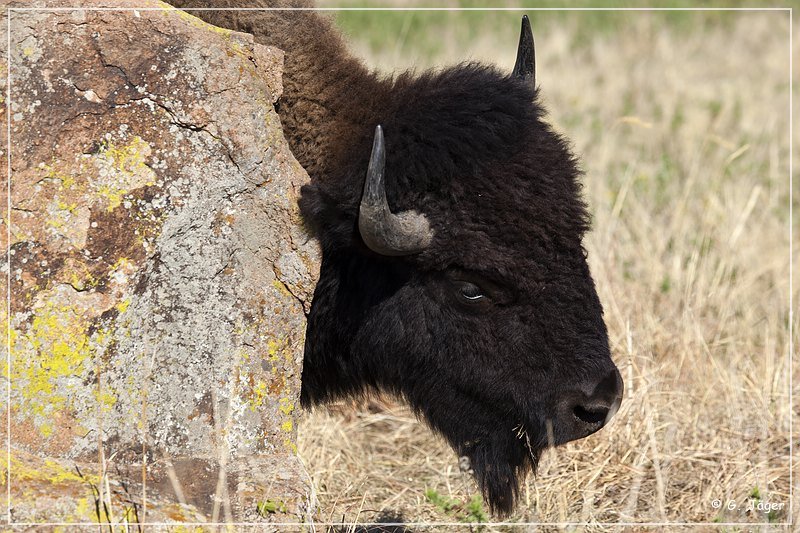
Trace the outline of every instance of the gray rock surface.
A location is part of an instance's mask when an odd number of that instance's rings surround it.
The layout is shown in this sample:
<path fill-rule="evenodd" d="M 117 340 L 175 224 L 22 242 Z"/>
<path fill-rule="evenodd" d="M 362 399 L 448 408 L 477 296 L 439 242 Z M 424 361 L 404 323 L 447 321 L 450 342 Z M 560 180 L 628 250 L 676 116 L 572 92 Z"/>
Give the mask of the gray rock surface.
<path fill-rule="evenodd" d="M 301 520 L 311 511 L 313 490 L 296 455 L 296 423 L 306 315 L 318 270 L 318 249 L 303 229 L 297 208 L 298 189 L 309 179 L 287 148 L 273 104 L 281 93 L 282 51 L 255 44 L 251 36 L 219 29 L 156 1 L 124 0 L 113 3 L 120 10 L 12 10 L 9 29 L 4 18 L 0 46 L 4 100 L 10 71 L 10 144 L 6 138 L 7 116 L 0 118 L 4 177 L 2 209 L 3 275 L 10 273 L 10 311 L 0 310 L 12 350 L 1 358 L 5 379 L 2 383 L 2 420 L 11 419 L 11 521 L 16 522 L 247 522 Z M 10 155 L 10 213 L 6 207 L 6 162 Z M 11 37 L 10 65 L 5 64 L 8 31 Z M 6 486 L 0 492 L 0 508 L 5 509 Z M 52 1 L 48 8 L 75 3 Z M 80 2 L 84 8 L 109 4 Z"/>

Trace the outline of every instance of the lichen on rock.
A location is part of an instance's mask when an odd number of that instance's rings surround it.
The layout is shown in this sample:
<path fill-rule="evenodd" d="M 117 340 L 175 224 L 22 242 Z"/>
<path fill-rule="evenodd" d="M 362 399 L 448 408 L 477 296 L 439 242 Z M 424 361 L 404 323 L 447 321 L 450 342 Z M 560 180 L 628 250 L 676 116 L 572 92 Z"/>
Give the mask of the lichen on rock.
<path fill-rule="evenodd" d="M 305 320 L 318 268 L 317 244 L 304 233 L 297 208 L 298 189 L 309 179 L 287 148 L 272 104 L 279 98 L 282 51 L 255 44 L 251 36 L 217 29 L 159 2 L 124 1 L 113 11 L 83 9 L 12 11 L 0 48 L 11 38 L 10 65 L 2 65 L 4 91 L 10 71 L 10 154 L 10 198 L 3 205 L 4 273 L 10 274 L 10 312 L 0 311 L 11 351 L 3 356 L 3 397 L 10 391 L 11 405 L 2 405 L 3 417 L 11 416 L 11 520 L 61 522 L 140 521 L 146 494 L 149 521 L 264 521 L 288 514 L 301 517 L 310 510 L 310 491 L 296 454 L 295 406 L 298 402 Z M 270 513 L 259 512 L 258 501 L 283 501 Z M 109 510 L 92 514 L 99 500 Z"/>

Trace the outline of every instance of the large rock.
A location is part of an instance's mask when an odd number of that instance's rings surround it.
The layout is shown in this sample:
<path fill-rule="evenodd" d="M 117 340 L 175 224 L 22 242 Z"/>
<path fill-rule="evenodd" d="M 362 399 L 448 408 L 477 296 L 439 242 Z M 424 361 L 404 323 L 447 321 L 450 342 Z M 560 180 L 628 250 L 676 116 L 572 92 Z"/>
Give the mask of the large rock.
<path fill-rule="evenodd" d="M 2 354 L 2 442 L 6 441 L 6 419 L 10 417 L 10 517 L 13 522 L 177 522 L 301 520 L 313 505 L 309 482 L 296 455 L 295 437 L 305 320 L 318 266 L 316 246 L 302 228 L 295 200 L 307 176 L 287 148 L 273 104 L 281 93 L 282 52 L 255 44 L 251 36 L 218 29 L 156 1 L 116 0 L 119 11 L 11 11 L 9 30 L 4 16 L 0 55 L 5 61 L 10 31 L 10 154 L 6 149 L 6 114 L 2 114 L 3 156 L 10 156 L 10 213 L 6 207 L 6 182 L 2 184 L 3 277 L 10 273 L 10 308 L 2 307 L 3 343 L 10 342 L 10 354 Z M 82 1 L 83 8 L 108 4 L 97 1 Z M 2 66 L 3 98 L 9 70 Z M 5 509 L 6 486 L 0 492 L 0 508 Z M 46 5 L 74 6 L 67 0 Z"/>

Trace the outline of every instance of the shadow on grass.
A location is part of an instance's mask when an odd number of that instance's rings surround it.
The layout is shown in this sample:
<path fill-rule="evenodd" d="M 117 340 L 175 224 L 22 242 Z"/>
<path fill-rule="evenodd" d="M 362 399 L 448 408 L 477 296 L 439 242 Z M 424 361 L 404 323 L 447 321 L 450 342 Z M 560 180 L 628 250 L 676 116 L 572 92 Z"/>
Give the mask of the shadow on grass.
<path fill-rule="evenodd" d="M 413 533 L 413 530 L 401 525 L 405 520 L 401 513 L 397 513 L 390 511 L 382 511 L 376 519 L 374 523 L 358 524 L 359 525 L 333 527 L 329 528 L 328 533 Z"/>

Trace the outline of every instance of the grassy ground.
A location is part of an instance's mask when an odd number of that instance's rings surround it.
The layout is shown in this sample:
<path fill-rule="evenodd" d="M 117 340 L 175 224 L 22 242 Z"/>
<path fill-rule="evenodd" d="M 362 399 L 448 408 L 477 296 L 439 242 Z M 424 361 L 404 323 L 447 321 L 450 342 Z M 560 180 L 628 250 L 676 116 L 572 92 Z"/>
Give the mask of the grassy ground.
<path fill-rule="evenodd" d="M 510 522 L 587 522 L 597 531 L 619 522 L 706 522 L 765 523 L 768 530 L 789 519 L 789 350 L 789 57 L 787 13 L 748 12 L 703 14 L 552 12 L 530 12 L 536 33 L 537 75 L 552 122 L 572 139 L 586 171 L 585 190 L 595 224 L 586 242 L 592 269 L 605 309 L 613 355 L 626 381 L 626 399 L 612 423 L 598 434 L 546 453 L 537 476 L 526 483 L 520 508 Z M 307 414 L 300 424 L 300 451 L 317 485 L 321 515 L 326 521 L 367 522 L 382 516 L 410 522 L 476 522 L 489 520 L 475 498 L 476 484 L 460 472 L 455 454 L 400 404 L 388 398 L 364 403 L 338 405 Z M 353 51 L 379 70 L 442 65 L 473 58 L 510 68 L 514 59 L 520 13 L 340 13 L 338 21 L 351 37 Z M 768 513 L 746 508 L 766 502 L 785 505 Z M 483 531 L 506 531 L 508 526 L 485 526 Z M 744 527 L 726 526 L 726 531 L 747 531 Z"/>

